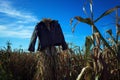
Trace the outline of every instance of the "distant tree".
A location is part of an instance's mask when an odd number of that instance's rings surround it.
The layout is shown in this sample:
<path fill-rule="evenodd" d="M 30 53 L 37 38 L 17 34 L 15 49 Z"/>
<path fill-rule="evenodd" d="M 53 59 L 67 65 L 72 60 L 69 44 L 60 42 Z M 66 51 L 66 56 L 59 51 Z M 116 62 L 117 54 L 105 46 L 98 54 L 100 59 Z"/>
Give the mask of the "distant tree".
<path fill-rule="evenodd" d="M 11 44 L 13 44 L 9 41 L 7 41 L 6 45 L 7 43 L 7 52 L 12 52 Z"/>

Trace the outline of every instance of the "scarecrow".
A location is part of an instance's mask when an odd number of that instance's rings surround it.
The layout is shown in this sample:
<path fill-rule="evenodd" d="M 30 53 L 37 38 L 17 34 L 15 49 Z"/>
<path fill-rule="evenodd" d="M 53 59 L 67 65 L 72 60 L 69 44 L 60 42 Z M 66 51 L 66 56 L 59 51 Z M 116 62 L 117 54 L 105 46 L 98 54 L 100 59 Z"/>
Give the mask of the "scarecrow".
<path fill-rule="evenodd" d="M 62 50 L 66 50 L 68 47 L 65 41 L 63 33 L 60 25 L 57 20 L 45 19 L 44 19 L 41 21 L 36 25 L 31 38 L 30 44 L 28 49 L 30 52 L 34 52 L 35 50 L 35 44 L 38 37 L 38 46 L 37 51 L 40 51 L 40 54 L 42 51 L 42 55 L 41 53 L 40 57 L 43 57 L 42 60 L 40 58 L 40 61 L 37 61 L 40 62 L 41 60 L 41 64 L 42 62 L 44 66 L 44 68 L 42 67 L 43 72 L 39 74 L 43 74 L 41 75 L 44 76 L 42 80 L 57 80 L 56 71 L 56 64 L 57 66 L 56 57 L 57 59 L 56 52 L 57 52 L 55 46 L 62 46 Z M 40 63 L 39 63 L 38 63 L 39 66 Z M 45 72 L 48 71 L 50 72 Z M 39 67 L 41 67 L 40 65 Z"/>

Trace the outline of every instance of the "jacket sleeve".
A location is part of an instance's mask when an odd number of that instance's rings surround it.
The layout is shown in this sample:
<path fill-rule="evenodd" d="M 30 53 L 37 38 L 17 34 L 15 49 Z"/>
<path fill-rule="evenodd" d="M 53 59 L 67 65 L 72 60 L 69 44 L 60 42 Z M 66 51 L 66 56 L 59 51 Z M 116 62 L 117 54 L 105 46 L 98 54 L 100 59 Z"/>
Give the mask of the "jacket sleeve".
<path fill-rule="evenodd" d="M 35 45 L 37 38 L 37 26 L 36 26 L 32 34 L 29 46 L 28 51 L 30 51 L 34 52 L 35 50 Z"/>
<path fill-rule="evenodd" d="M 60 28 L 60 29 L 62 37 L 62 50 L 64 50 L 68 49 L 68 46 L 65 40 L 61 27 Z"/>

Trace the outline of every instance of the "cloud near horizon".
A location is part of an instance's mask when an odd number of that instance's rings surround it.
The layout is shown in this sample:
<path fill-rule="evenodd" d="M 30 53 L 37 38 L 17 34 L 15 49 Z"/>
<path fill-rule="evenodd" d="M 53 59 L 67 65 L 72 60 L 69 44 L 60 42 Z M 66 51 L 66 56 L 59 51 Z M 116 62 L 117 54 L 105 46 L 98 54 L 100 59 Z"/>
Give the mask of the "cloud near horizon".
<path fill-rule="evenodd" d="M 17 10 L 17 7 L 16 9 L 13 5 L 12 7 L 12 2 L 7 1 L 3 0 L 1 0 L 0 3 L 1 4 L 0 7 L 0 18 L 1 16 L 0 25 L 0 35 L 1 33 L 0 37 L 8 37 L 23 38 L 30 38 L 32 32 L 35 25 L 38 21 L 37 17 L 36 16 L 31 13 L 33 12 L 28 12 L 24 11 L 21 9 L 22 10 Z"/>

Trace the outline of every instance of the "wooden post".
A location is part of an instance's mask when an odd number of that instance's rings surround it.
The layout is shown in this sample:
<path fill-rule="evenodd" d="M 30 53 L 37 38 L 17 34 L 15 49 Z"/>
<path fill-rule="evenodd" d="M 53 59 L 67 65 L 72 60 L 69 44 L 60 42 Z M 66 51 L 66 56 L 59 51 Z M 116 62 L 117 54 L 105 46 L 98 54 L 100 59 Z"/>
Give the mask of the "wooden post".
<path fill-rule="evenodd" d="M 49 80 L 57 80 L 56 75 L 56 68 L 55 55 L 55 47 L 54 46 L 50 46 L 48 52 L 50 55 L 50 66 L 52 73 L 52 77 L 50 78 L 53 78 Z"/>

